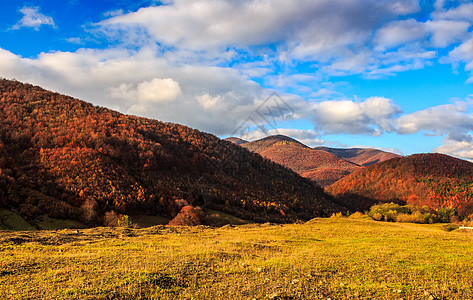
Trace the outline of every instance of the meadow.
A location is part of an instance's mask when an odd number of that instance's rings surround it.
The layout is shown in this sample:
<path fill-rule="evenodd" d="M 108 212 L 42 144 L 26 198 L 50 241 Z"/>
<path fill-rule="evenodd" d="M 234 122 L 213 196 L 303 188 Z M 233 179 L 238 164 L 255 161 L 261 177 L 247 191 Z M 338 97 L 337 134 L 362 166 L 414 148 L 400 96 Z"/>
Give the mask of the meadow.
<path fill-rule="evenodd" d="M 7 299 L 268 299 L 473 299 L 473 232 L 459 230 L 445 231 L 445 224 L 419 224 L 379 222 L 370 220 L 343 218 L 312 219 L 306 223 L 281 225 L 275 224 L 251 224 L 234 226 L 228 225 L 218 228 L 156 226 L 142 229 L 118 228 L 67 229 L 54 231 L 0 231 L 0 298 Z"/>

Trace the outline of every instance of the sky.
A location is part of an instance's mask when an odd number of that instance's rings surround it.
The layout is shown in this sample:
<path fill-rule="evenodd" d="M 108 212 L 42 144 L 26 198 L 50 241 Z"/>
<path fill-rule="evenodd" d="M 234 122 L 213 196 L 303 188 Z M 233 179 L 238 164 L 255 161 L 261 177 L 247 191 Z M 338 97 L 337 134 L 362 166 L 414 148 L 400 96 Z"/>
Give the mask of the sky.
<path fill-rule="evenodd" d="M 144 0 L 0 0 L 0 77 L 26 82 L 126 113 L 187 125 L 222 137 L 235 136 L 251 140 L 274 134 L 288 135 L 310 146 L 351 147 L 372 147 L 407 155 L 415 153 L 439 152 L 473 161 L 473 1 L 353 0 L 169 0 L 160 1 Z"/>

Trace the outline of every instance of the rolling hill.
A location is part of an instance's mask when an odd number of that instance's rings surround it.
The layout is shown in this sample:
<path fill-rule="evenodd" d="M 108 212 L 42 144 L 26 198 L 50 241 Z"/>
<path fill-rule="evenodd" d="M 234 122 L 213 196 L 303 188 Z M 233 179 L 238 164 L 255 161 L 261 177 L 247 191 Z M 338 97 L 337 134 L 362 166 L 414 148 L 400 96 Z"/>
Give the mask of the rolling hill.
<path fill-rule="evenodd" d="M 0 80 L 0 208 L 13 209 L 32 223 L 39 216 L 77 220 L 92 226 L 106 223 L 111 214 L 146 214 L 160 216 L 170 219 L 176 216 L 182 208 L 191 205 L 221 211 L 247 220 L 285 222 L 327 215 L 340 208 L 316 185 L 292 171 L 238 146 L 209 134 L 181 125 L 121 114 L 117 112 L 17 81 Z"/>
<path fill-rule="evenodd" d="M 322 150 L 333 154 L 343 159 L 351 162 L 361 166 L 369 166 L 379 162 L 382 162 L 396 157 L 400 157 L 400 155 L 375 149 L 363 148 L 341 148 L 319 147 L 315 147 L 314 150 Z"/>
<path fill-rule="evenodd" d="M 410 156 L 394 158 L 359 170 L 345 177 L 326 189 L 348 207 L 359 210 L 365 210 L 375 203 L 384 202 L 394 202 L 412 204 L 420 207 L 424 205 L 434 209 L 445 207 L 455 208 L 460 216 L 470 216 L 473 212 L 473 163 L 441 154 L 418 154 Z"/>
<path fill-rule="evenodd" d="M 262 156 L 287 167 L 293 170 L 302 176 L 308 178 L 322 186 L 327 186 L 360 168 L 360 166 L 342 159 L 331 153 L 325 151 L 312 149 L 294 139 L 280 135 L 274 135 L 259 140 L 241 144 L 239 145 L 255 152 L 261 154 Z"/>

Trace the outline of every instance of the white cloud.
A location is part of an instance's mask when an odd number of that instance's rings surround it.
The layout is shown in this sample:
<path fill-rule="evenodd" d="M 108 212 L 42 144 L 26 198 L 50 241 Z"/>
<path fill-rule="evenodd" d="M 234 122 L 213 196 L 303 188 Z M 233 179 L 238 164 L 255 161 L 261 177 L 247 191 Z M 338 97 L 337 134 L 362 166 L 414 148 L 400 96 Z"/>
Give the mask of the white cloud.
<path fill-rule="evenodd" d="M 359 134 L 379 135 L 386 131 L 388 132 L 393 130 L 393 118 L 401 112 L 400 108 L 389 99 L 381 97 L 371 97 L 362 102 L 356 102 L 348 100 L 338 101 L 326 101 L 315 104 L 315 109 L 312 114 L 312 118 L 317 129 L 327 134 L 336 134 L 340 133 Z"/>
<path fill-rule="evenodd" d="M 154 78 L 150 81 L 145 81 L 139 84 L 137 90 L 137 96 L 140 101 L 151 102 L 155 102 L 170 101 L 174 100 L 178 97 L 181 92 L 181 90 L 178 82 L 177 82 L 171 78 L 159 79 L 161 78 Z"/>
<path fill-rule="evenodd" d="M 287 49 L 282 57 L 279 53 L 275 54 L 280 61 L 297 58 L 324 60 L 342 54 L 346 47 L 352 45 L 360 46 L 368 39 L 372 31 L 383 19 L 411 13 L 420 10 L 417 2 L 409 0 L 386 1 L 372 0 L 321 0 L 317 1 L 307 0 L 296 0 L 292 1 L 276 0 L 215 1 L 211 0 L 176 0 L 168 5 L 143 8 L 135 12 L 118 16 L 102 21 L 98 25 L 109 34 L 115 34 L 133 36 L 138 42 L 141 38 L 134 36 L 144 30 L 145 34 L 160 43 L 183 49 L 196 49 L 210 51 L 232 47 L 243 48 L 281 42 L 285 42 Z"/>
<path fill-rule="evenodd" d="M 447 138 L 443 140 L 443 145 L 442 145 L 432 150 L 435 152 L 438 152 L 465 159 L 473 160 L 473 143 L 471 140 L 472 136 L 470 134 L 467 140 L 458 141 L 456 140 L 452 140 Z"/>
<path fill-rule="evenodd" d="M 462 20 L 473 21 L 473 3 L 465 3 L 456 7 L 446 10 L 442 9 L 433 14 L 437 19 L 456 20 Z M 442 2 L 442 6 L 443 8 L 443 4 Z"/>
<path fill-rule="evenodd" d="M 448 58 L 444 59 L 443 62 L 458 63 L 462 62 L 466 64 L 465 66 L 465 70 L 470 72 L 471 77 L 466 81 L 473 84 L 473 38 L 469 39 L 460 45 L 456 47 L 449 53 Z"/>
<path fill-rule="evenodd" d="M 460 41 L 468 35 L 468 30 L 471 24 L 468 22 L 460 21 L 442 20 L 437 21 L 426 21 L 426 30 L 432 34 L 431 41 L 434 47 L 445 47 L 455 42 Z"/>
<path fill-rule="evenodd" d="M 16 24 L 11 28 L 14 30 L 21 29 L 19 28 L 26 27 L 33 28 L 37 31 L 43 25 L 55 27 L 54 20 L 50 17 L 40 13 L 39 11 L 39 7 L 26 7 L 26 6 L 19 10 L 23 15 L 22 19 Z"/>
<path fill-rule="evenodd" d="M 427 135 L 445 136 L 440 146 L 432 150 L 435 152 L 439 152 L 462 158 L 473 159 L 473 101 L 467 98 L 465 101 L 458 101 L 452 104 L 440 105 L 406 115 L 400 117 L 397 121 L 397 131 L 402 134 L 412 134 L 422 132 Z"/>
<path fill-rule="evenodd" d="M 180 84 L 171 78 L 153 78 L 152 80 L 140 82 L 136 87 L 132 84 L 123 83 L 116 87 L 109 88 L 111 98 L 117 98 L 132 101 L 136 101 L 141 103 L 166 102 L 176 100 L 181 93 Z"/>
<path fill-rule="evenodd" d="M 406 115 L 401 116 L 397 121 L 398 132 L 402 134 L 413 134 L 422 131 L 434 134 L 454 133 L 456 131 L 465 132 L 463 131 L 473 130 L 473 121 L 472 106 L 470 102 L 457 102 L 453 104 L 440 105 Z"/>
<path fill-rule="evenodd" d="M 421 40 L 423 40 L 426 34 L 424 24 L 413 19 L 407 19 L 409 20 L 394 21 L 388 24 L 382 28 L 378 30 L 374 38 L 374 43 L 377 50 L 383 50 L 406 44 L 406 43 Z"/>

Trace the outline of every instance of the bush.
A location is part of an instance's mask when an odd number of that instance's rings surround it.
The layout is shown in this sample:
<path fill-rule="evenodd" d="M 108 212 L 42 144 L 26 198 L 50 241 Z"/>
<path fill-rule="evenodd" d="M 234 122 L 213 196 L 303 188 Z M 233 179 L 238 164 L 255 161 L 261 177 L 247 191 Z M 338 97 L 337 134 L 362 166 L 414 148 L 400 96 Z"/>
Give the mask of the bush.
<path fill-rule="evenodd" d="M 339 213 L 334 213 L 329 217 L 332 218 L 341 218 L 345 216 L 341 213 L 343 212 L 337 212 Z"/>
<path fill-rule="evenodd" d="M 110 227 L 118 226 L 118 215 L 113 210 L 111 211 L 105 212 L 104 219 L 104 225 L 107 226 L 112 226 Z"/>
<path fill-rule="evenodd" d="M 366 217 L 366 215 L 362 213 L 357 211 L 357 212 L 354 213 L 349 216 L 349 218 L 356 219 L 360 219 Z"/>
<path fill-rule="evenodd" d="M 437 213 L 438 221 L 438 222 L 442 223 L 446 223 L 450 222 L 451 218 L 456 215 L 455 209 L 453 208 L 443 208 L 445 207 L 438 209 Z"/>
<path fill-rule="evenodd" d="M 399 214 L 397 217 L 397 222 L 416 223 L 423 223 L 425 222 L 424 217 L 420 211 L 415 211 L 414 213 L 410 214 Z"/>
<path fill-rule="evenodd" d="M 200 207 L 195 207 L 188 205 L 189 206 L 184 206 L 176 217 L 171 220 L 168 225 L 173 226 L 194 226 L 202 224 L 203 219 L 205 215 L 205 214 Z"/>
<path fill-rule="evenodd" d="M 379 221 L 383 220 L 383 215 L 379 213 L 375 213 L 371 216 L 374 220 Z"/>
<path fill-rule="evenodd" d="M 441 208 L 436 211 L 426 206 L 421 207 L 421 208 L 409 205 L 404 206 L 394 203 L 386 203 L 372 206 L 367 214 L 373 219 L 378 221 L 385 220 L 383 221 L 397 222 L 427 223 L 430 224 L 441 222 L 441 223 L 458 222 L 460 221 L 454 208 Z"/>
<path fill-rule="evenodd" d="M 424 219 L 424 223 L 426 223 L 431 224 L 436 223 L 437 219 L 437 216 L 433 213 L 427 213 L 423 215 Z"/>
<path fill-rule="evenodd" d="M 118 218 L 117 223 L 118 226 L 123 227 L 131 228 L 136 226 L 129 216 L 127 215 L 123 215 Z"/>
<path fill-rule="evenodd" d="M 399 213 L 410 213 L 410 208 L 407 206 L 402 206 L 398 204 L 394 203 L 382 203 L 384 204 L 373 205 L 368 213 L 368 214 L 371 218 L 374 214 L 378 213 L 384 216 L 388 215 L 388 219 L 392 219 L 391 217 L 398 214 Z"/>

